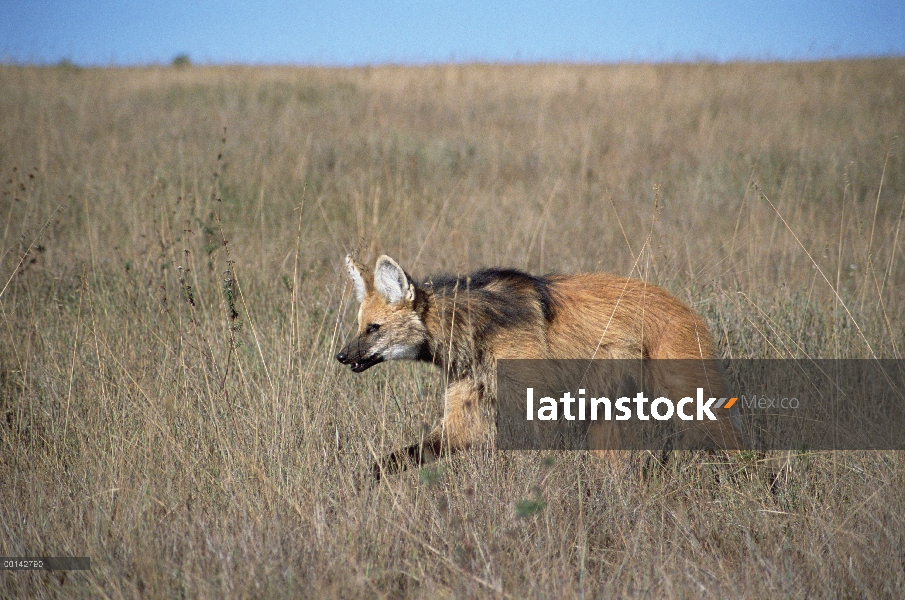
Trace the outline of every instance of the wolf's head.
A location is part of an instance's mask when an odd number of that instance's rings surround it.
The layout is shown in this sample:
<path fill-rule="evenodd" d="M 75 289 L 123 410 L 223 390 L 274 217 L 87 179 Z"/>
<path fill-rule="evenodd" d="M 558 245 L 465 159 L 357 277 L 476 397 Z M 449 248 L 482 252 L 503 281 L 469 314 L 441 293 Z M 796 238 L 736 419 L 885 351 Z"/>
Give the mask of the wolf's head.
<path fill-rule="evenodd" d="M 427 343 L 427 330 L 415 307 L 418 290 L 407 274 L 393 259 L 384 255 L 378 259 L 373 273 L 350 256 L 346 256 L 346 266 L 358 300 L 361 304 L 358 314 L 358 334 L 335 357 L 340 363 L 351 365 L 351 370 L 357 373 L 386 360 L 418 358 Z"/>

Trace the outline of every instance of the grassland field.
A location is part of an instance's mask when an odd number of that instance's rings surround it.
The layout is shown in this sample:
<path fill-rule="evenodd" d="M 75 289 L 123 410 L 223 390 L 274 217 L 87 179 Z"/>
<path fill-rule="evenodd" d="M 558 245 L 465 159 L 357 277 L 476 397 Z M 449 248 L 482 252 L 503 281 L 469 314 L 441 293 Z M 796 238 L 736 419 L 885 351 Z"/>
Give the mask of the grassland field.
<path fill-rule="evenodd" d="M 2 571 L 2 598 L 241 598 L 245 597 L 442 598 L 900 598 L 905 597 L 905 457 L 902 452 L 797 452 L 724 456 L 682 455 L 654 470 L 642 452 L 618 462 L 599 462 L 582 453 L 474 451 L 367 486 L 373 457 L 412 441 L 441 418 L 442 376 L 430 366 L 395 362 L 353 376 L 332 358 L 353 328 L 356 309 L 341 261 L 350 250 L 369 262 L 386 252 L 416 276 L 502 264 L 540 273 L 602 270 L 641 278 L 667 288 L 704 316 L 723 358 L 900 358 L 904 349 L 905 59 L 824 62 L 639 65 L 451 65 L 365 68 L 165 67 L 94 69 L 0 65 L 0 556 L 89 556 L 91 571 Z"/>

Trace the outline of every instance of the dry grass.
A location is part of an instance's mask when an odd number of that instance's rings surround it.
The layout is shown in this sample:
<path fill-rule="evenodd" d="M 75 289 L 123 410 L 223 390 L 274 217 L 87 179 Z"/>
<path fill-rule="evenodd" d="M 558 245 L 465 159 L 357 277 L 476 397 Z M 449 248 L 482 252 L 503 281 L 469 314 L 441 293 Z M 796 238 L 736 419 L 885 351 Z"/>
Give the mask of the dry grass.
<path fill-rule="evenodd" d="M 725 464 L 684 456 L 664 470 L 646 470 L 644 456 L 620 465 L 601 464 L 581 454 L 473 453 L 369 487 L 361 484 L 374 456 L 411 439 L 439 418 L 440 376 L 424 366 L 391 363 L 355 377 L 332 360 L 354 317 L 340 262 L 346 250 L 389 253 L 416 275 L 496 264 L 545 271 L 605 270 L 642 277 L 671 289 L 705 315 L 725 357 L 899 357 L 905 348 L 901 215 L 905 193 L 905 60 L 800 64 L 629 66 L 451 66 L 339 70 L 240 68 L 102 70 L 0 67 L 0 286 L 0 373 L 0 555 L 88 555 L 92 572 L 0 572 L 2 597 L 470 597 L 905 597 L 905 463 L 900 452 L 740 456 Z"/>

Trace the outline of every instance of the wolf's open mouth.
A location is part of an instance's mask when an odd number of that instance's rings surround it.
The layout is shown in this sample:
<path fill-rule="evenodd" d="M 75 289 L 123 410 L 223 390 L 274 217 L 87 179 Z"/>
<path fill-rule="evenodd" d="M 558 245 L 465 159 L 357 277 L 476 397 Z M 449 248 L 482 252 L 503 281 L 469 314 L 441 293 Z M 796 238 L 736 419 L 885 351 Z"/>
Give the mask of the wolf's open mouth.
<path fill-rule="evenodd" d="M 351 370 L 356 373 L 362 372 L 374 365 L 384 361 L 380 356 L 373 356 L 368 358 L 358 361 L 351 363 Z"/>

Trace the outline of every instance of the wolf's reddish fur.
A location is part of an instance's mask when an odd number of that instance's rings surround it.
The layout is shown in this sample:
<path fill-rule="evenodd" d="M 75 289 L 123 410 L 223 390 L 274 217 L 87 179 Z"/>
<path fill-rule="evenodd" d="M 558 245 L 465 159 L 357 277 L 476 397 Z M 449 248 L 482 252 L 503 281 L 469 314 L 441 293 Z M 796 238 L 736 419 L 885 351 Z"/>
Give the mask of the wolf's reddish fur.
<path fill-rule="evenodd" d="M 710 334 L 700 317 L 667 291 L 642 281 L 604 274 L 553 275 L 538 277 L 510 269 L 489 269 L 461 277 L 433 277 L 417 284 L 394 260 L 381 255 L 373 273 L 350 257 L 345 260 L 360 303 L 357 334 L 336 357 L 358 373 L 384 360 L 405 359 L 429 361 L 446 370 L 449 379 L 442 422 L 419 443 L 393 453 L 375 466 L 375 473 L 403 468 L 410 462 L 420 464 L 477 442 L 489 431 L 489 420 L 496 398 L 496 362 L 500 359 L 538 358 L 559 359 L 702 359 L 703 363 L 715 357 Z M 726 418 L 706 423 L 699 433 L 722 447 L 734 447 L 737 432 Z M 704 375 L 685 369 L 680 380 L 664 375 L 657 384 L 667 397 L 671 389 L 686 390 Z M 711 395 L 722 392 L 721 382 L 709 381 Z M 612 433 L 591 430 L 591 437 Z"/>

